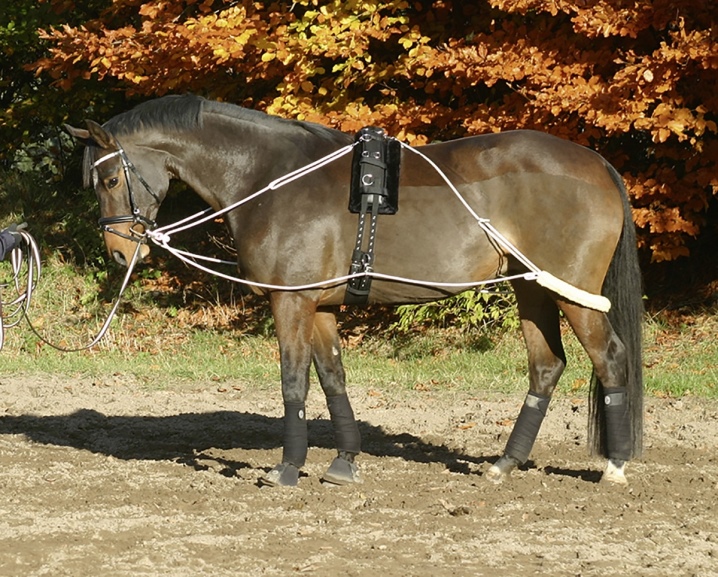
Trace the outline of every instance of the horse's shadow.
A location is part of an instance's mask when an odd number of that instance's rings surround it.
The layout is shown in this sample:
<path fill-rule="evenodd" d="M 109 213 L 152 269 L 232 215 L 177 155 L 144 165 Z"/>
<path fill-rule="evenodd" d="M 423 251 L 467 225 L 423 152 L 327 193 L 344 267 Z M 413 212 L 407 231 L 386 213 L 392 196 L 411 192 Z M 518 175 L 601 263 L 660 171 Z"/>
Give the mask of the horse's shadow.
<path fill-rule="evenodd" d="M 21 415 L 0 417 L 0 435 L 21 434 L 36 443 L 69 447 L 126 460 L 159 460 L 172 461 L 202 469 L 203 453 L 211 449 L 271 450 L 281 448 L 283 426 L 282 419 L 248 412 L 218 411 L 207 413 L 186 413 L 167 416 L 108 416 L 94 410 L 83 409 L 67 415 L 53 416 Z M 395 434 L 361 420 L 359 424 L 363 445 L 363 452 L 371 455 L 397 457 L 416 462 L 427 463 L 436 462 L 444 464 L 449 471 L 476 475 L 476 466 L 497 461 L 499 455 L 471 456 L 441 444 L 432 443 L 408 433 Z M 316 419 L 308 422 L 310 451 L 313 447 L 330 449 L 334 447 L 332 425 L 328 419 Z M 213 460 L 220 464 L 222 474 L 233 475 L 239 470 L 254 467 L 249 463 L 213 456 Z"/>

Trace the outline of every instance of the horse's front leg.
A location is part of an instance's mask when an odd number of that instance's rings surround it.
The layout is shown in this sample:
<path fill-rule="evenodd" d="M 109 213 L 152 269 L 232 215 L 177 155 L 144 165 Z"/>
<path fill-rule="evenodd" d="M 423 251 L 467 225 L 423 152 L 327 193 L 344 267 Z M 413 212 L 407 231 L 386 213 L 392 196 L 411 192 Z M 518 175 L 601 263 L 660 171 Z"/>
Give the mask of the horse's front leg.
<path fill-rule="evenodd" d="M 281 463 L 274 467 L 261 481 L 264 485 L 275 486 L 297 486 L 299 473 L 306 460 L 308 449 L 308 440 L 305 403 L 309 386 L 309 374 L 312 352 L 312 337 L 316 307 L 315 301 L 297 293 L 283 292 L 275 292 L 270 298 L 280 353 L 282 391 L 284 407 L 284 421 L 283 454 Z"/>
<path fill-rule="evenodd" d="M 528 353 L 529 380 L 530 388 L 508 441 L 503 456 L 487 471 L 487 477 L 491 482 L 499 483 L 506 479 L 517 466 L 524 464 L 527 460 L 547 411 L 550 400 L 556 385 L 565 367 L 566 360 L 560 336 L 559 313 L 557 306 L 544 289 L 531 281 L 520 280 L 513 283 L 516 294 L 522 330 Z"/>
<path fill-rule="evenodd" d="M 323 477 L 323 482 L 339 485 L 362 482 L 354 459 L 361 449 L 360 435 L 357 423 L 346 392 L 345 373 L 341 358 L 341 347 L 338 334 L 335 315 L 327 310 L 318 310 L 315 319 L 313 341 L 313 355 L 314 363 L 327 403 L 334 431 L 338 454 Z"/>

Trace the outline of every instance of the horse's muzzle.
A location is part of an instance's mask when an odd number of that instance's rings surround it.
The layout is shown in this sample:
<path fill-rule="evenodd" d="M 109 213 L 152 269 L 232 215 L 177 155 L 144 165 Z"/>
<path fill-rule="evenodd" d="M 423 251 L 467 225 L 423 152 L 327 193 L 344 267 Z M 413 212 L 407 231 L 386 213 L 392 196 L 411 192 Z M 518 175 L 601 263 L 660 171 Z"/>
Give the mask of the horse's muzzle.
<path fill-rule="evenodd" d="M 145 227 L 141 224 L 131 221 L 119 222 L 115 219 L 113 224 L 103 223 L 102 227 L 105 244 L 109 255 L 120 265 L 127 267 L 136 251 L 138 243 L 142 245 L 138 256 L 140 261 L 148 256 L 150 249 L 146 242 Z"/>

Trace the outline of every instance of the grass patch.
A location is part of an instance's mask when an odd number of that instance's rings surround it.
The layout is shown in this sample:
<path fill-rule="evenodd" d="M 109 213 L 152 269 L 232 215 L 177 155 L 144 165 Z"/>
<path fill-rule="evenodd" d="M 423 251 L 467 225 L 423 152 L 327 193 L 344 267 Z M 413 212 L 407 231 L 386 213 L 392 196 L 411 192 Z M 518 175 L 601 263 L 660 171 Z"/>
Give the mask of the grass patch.
<path fill-rule="evenodd" d="M 0 359 L 0 375 L 51 375 L 68 378 L 133 379 L 153 388 L 189 383 L 241 381 L 252 385 L 279 387 L 279 352 L 273 336 L 273 322 L 264 301 L 243 295 L 238 286 L 189 269 L 155 249 L 147 265 L 139 267 L 107 337 L 91 350 L 63 354 L 38 340 L 24 323 L 8 331 Z M 526 351 L 518 331 L 498 322 L 498 328 L 479 328 L 468 334 L 450 327 L 460 318 L 484 322 L 472 317 L 476 301 L 486 309 L 489 303 L 479 294 L 466 294 L 448 315 L 432 306 L 414 308 L 403 333 L 398 330 L 398 318 L 390 309 L 352 310 L 343 315 L 342 332 L 346 342 L 345 360 L 350 386 L 412 390 L 441 389 L 511 393 L 527 391 Z M 29 229 L 43 248 L 43 275 L 29 315 L 42 336 L 63 347 L 77 348 L 91 341 L 110 310 L 124 272 L 105 260 L 101 237 L 96 227 L 97 207 L 92 191 L 58 188 L 58 182 L 43 183 L 32 175 L 0 171 L 0 224 L 28 220 Z M 646 392 L 651 395 L 718 397 L 718 325 L 715 308 L 681 310 L 673 308 L 651 317 L 646 324 L 644 357 Z M 584 394 L 591 374 L 588 359 L 572 333 L 564 327 L 568 367 L 559 384 L 558 394 Z M 223 225 L 210 223 L 205 233 L 191 236 L 185 248 L 204 254 L 226 257 L 221 248 L 229 243 Z M 175 221 L 203 207 L 171 192 L 163 206 L 161 225 Z M 11 279 L 9 263 L 0 263 L 0 286 Z M 3 303 L 12 299 L 10 287 L 0 288 Z M 426 320 L 437 321 L 444 328 L 427 328 Z"/>
<path fill-rule="evenodd" d="M 644 352 L 644 364 L 645 386 L 647 393 L 662 397 L 677 397 L 690 395 L 709 398 L 718 398 L 718 342 L 715 337 L 718 326 L 715 310 L 705 310 L 676 318 L 665 319 L 660 316 L 649 319 L 646 324 Z"/>
<path fill-rule="evenodd" d="M 0 375 L 51 375 L 69 378 L 132 379 L 152 388 L 170 387 L 178 383 L 217 383 L 238 382 L 260 387 L 279 387 L 279 356 L 268 308 L 262 299 L 242 295 L 236 286 L 203 277 L 179 277 L 168 262 L 157 259 L 133 275 L 132 283 L 106 338 L 91 350 L 69 353 L 59 352 L 37 339 L 24 323 L 7 331 L 5 347 L 0 354 Z M 423 390 L 450 389 L 503 394 L 527 391 L 526 351 L 518 330 L 491 330 L 466 333 L 450 328 L 437 329 L 420 326 L 406 332 L 390 329 L 394 322 L 388 309 L 365 312 L 349 312 L 343 317 L 342 332 L 346 342 L 344 357 L 350 386 L 380 389 Z M 689 395 L 718 398 L 718 343 L 713 337 L 718 330 L 714 309 L 680 315 L 660 314 L 646 322 L 644 359 L 646 391 L 650 395 L 678 397 Z M 123 272 L 119 269 L 101 270 L 70 264 L 48 254 L 30 315 L 35 326 L 48 340 L 73 349 L 90 341 L 105 319 L 116 295 Z M 570 330 L 564 328 L 568 367 L 560 382 L 557 394 L 583 395 L 587 391 L 590 374 L 589 360 Z M 9 263 L 0 263 L 0 273 L 7 278 Z"/>

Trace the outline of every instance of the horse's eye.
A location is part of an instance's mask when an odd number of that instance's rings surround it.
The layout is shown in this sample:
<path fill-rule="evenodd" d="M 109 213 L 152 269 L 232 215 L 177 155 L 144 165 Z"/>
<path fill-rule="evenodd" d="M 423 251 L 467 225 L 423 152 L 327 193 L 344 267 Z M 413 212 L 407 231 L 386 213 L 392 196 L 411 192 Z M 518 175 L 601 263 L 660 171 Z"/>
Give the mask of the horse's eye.
<path fill-rule="evenodd" d="M 115 177 L 111 177 L 107 182 L 107 189 L 111 189 L 117 186 L 119 182 L 119 178 Z"/>

